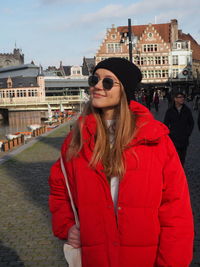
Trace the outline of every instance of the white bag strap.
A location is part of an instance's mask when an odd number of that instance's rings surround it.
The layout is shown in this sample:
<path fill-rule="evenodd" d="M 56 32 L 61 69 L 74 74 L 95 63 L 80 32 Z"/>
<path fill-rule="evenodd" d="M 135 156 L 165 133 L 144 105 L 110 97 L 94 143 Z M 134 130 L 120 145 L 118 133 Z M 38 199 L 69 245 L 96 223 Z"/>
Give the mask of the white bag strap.
<path fill-rule="evenodd" d="M 76 226 L 79 228 L 80 225 L 79 222 L 77 211 L 74 204 L 71 192 L 69 185 L 69 184 L 67 176 L 66 171 L 63 160 L 62 156 L 61 154 L 60 159 L 61 167 L 65 180 L 68 191 L 68 192 L 70 199 L 71 204 L 75 219 Z"/>

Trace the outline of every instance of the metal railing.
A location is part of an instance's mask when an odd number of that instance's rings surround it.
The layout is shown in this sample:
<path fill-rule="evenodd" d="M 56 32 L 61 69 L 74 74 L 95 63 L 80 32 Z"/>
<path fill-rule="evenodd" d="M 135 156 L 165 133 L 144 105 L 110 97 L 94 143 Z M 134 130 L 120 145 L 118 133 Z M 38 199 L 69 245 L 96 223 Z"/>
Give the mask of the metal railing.
<path fill-rule="evenodd" d="M 57 104 L 61 104 L 59 103 L 66 104 L 76 102 L 76 103 L 81 101 L 81 97 L 78 95 L 72 96 L 74 95 L 69 95 L 71 96 L 49 96 L 44 98 L 46 99 L 41 99 L 37 97 L 27 98 L 26 99 L 22 98 L 0 98 L 0 107 L 10 106 L 19 106 L 26 105 L 24 106 L 33 105 L 40 105 Z"/>

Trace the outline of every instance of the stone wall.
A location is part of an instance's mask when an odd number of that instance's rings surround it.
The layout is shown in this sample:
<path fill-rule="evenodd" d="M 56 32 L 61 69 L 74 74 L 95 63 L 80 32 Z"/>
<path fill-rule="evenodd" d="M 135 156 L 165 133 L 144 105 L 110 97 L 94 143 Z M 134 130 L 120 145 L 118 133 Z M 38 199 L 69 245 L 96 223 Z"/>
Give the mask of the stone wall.
<path fill-rule="evenodd" d="M 0 68 L 3 68 L 11 66 L 15 66 L 19 65 L 24 64 L 24 56 L 19 49 L 15 49 L 14 48 L 13 53 L 0 53 Z"/>

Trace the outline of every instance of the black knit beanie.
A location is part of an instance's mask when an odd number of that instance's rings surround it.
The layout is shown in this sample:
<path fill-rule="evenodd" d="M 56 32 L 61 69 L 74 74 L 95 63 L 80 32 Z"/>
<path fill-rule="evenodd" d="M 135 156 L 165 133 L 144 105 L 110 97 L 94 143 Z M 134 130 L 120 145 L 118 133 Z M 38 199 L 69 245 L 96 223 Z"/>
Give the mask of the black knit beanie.
<path fill-rule="evenodd" d="M 95 73 L 97 69 L 106 69 L 110 71 L 116 75 L 116 76 L 122 84 L 124 88 L 126 95 L 128 103 L 132 100 L 134 99 L 134 92 L 136 89 L 137 85 L 142 79 L 142 75 L 140 70 L 136 65 L 125 59 L 123 58 L 113 57 L 104 60 L 98 63 L 95 67 L 93 71 L 93 75 Z"/>

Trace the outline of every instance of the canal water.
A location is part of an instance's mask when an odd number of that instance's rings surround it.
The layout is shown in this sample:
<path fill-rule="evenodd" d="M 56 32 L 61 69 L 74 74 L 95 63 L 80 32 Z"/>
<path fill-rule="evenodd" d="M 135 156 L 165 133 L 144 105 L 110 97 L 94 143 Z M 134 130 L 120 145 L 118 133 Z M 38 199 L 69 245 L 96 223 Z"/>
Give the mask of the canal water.
<path fill-rule="evenodd" d="M 9 121 L 10 122 L 6 123 L 2 120 L 0 120 L 0 139 L 6 139 L 5 136 L 7 134 L 14 134 L 21 131 L 29 131 L 27 127 L 28 125 L 35 124 L 42 124 L 42 120 L 41 119 L 42 115 L 41 111 L 21 111 L 16 112 L 9 112 Z"/>

